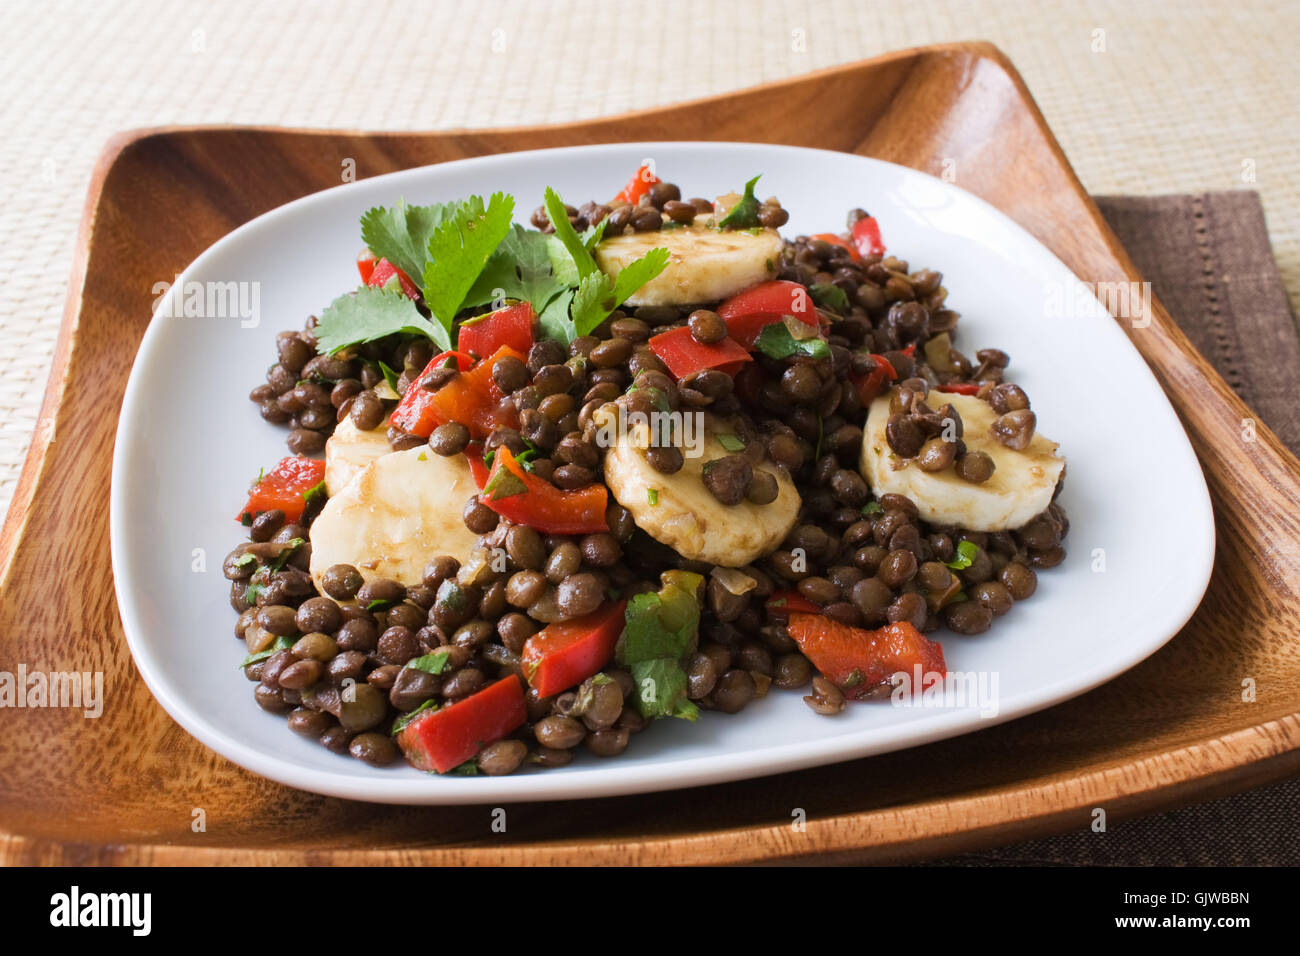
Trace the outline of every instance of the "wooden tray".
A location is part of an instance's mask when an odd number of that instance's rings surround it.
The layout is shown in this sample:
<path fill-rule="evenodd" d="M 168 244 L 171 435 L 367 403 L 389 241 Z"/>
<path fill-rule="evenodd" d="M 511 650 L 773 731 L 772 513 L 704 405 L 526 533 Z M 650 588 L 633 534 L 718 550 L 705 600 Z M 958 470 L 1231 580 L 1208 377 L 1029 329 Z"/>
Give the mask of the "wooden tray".
<path fill-rule="evenodd" d="M 1074 175 L 1018 75 L 1000 52 L 987 44 L 960 44 L 909 51 L 691 104 L 564 126 L 429 134 L 374 134 L 238 128 L 179 128 L 123 134 L 109 144 L 93 176 L 42 421 L 0 540 L 0 669 L 104 670 L 107 702 L 98 721 L 60 709 L 0 711 L 0 863 L 693 863 L 784 860 L 895 861 L 968 850 L 1089 824 L 1099 805 L 1114 819 L 1258 785 L 1300 769 L 1300 528 L 1300 463 L 1261 425 L 1255 443 L 1242 442 L 1242 419 L 1253 417 L 1157 304 L 1151 327 L 1129 332 L 1177 406 L 1204 467 L 1217 510 L 1218 558 L 1206 600 L 1188 626 L 1157 655 L 1102 688 L 1045 712 L 945 742 L 849 763 L 707 788 L 604 800 L 510 806 L 506 833 L 493 833 L 490 807 L 391 808 L 320 797 L 274 784 L 236 767 L 187 736 L 157 705 L 134 670 L 114 603 L 108 545 L 108 489 L 117 411 L 130 365 L 150 316 L 153 282 L 173 277 L 203 249 L 241 223 L 294 198 L 337 184 L 345 157 L 365 176 L 480 154 L 565 144 L 662 139 L 757 139 L 857 152 L 936 173 L 953 160 L 961 184 L 1011 214 L 1089 282 L 1137 280 L 1134 268 Z M 206 831 L 192 829 L 196 807 L 206 811 Z M 1242 702 L 1246 679 L 1254 679 L 1258 698 Z M 804 830 L 791 826 L 796 807 L 808 815 Z"/>

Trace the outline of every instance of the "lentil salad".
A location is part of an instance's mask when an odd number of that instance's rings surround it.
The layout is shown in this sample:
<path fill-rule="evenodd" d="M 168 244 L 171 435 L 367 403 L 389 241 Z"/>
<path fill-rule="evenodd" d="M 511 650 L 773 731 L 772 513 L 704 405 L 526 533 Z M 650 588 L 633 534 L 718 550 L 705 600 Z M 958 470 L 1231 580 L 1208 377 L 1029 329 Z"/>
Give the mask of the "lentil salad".
<path fill-rule="evenodd" d="M 268 422 L 289 425 L 290 458 L 257 482 L 241 515 L 250 534 L 225 563 L 257 702 L 329 748 L 381 766 L 404 756 L 422 770 L 494 774 L 569 762 L 578 748 L 613 757 L 655 718 L 695 719 L 700 708 L 734 713 L 776 689 L 803 689 L 814 712 L 835 715 L 853 698 L 888 696 L 897 670 L 943 671 L 937 628 L 977 635 L 1036 589 L 1036 572 L 1061 562 L 1068 519 L 1054 500 L 1065 468 L 1037 427 L 1024 390 L 1005 380 L 1006 353 L 982 348 L 971 360 L 952 347 L 957 323 L 939 274 L 886 255 L 876 220 L 854 209 L 847 233 L 780 239 L 788 214 L 775 199 L 759 202 L 752 179 L 741 194 L 693 200 L 641 168 L 613 202 L 566 206 L 550 191 L 527 229 L 512 224 L 510 197 L 369 211 L 363 219 L 362 287 L 276 342 L 280 359 L 250 396 Z M 988 510 L 1009 494 L 1020 502 L 1010 515 Z M 704 434 L 687 443 L 693 420 Z"/>

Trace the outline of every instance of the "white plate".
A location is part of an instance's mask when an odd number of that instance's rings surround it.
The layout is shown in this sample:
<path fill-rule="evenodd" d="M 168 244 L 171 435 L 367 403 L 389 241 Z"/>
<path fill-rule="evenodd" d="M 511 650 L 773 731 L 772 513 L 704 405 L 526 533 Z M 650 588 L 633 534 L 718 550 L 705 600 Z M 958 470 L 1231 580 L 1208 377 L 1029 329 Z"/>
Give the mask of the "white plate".
<path fill-rule="evenodd" d="M 1100 304 L 1071 308 L 1081 283 L 1048 250 L 995 208 L 951 185 L 901 166 L 835 152 L 756 144 L 644 143 L 522 152 L 454 162 L 382 176 L 311 195 L 261 216 L 217 242 L 186 270 L 179 282 L 258 282 L 261 319 L 154 317 L 142 343 L 125 395 L 115 451 L 111 507 L 112 558 L 124 630 L 142 675 L 167 712 L 203 743 L 249 770 L 305 790 L 361 800 L 426 804 L 579 798 L 678 788 L 782 772 L 909 747 L 990 726 L 1058 703 L 1111 679 L 1159 649 L 1193 613 L 1209 580 L 1214 548 L 1212 512 L 1203 476 L 1179 421 L 1139 354 Z M 400 198 L 422 203 L 502 190 L 517 196 L 517 217 L 524 222 L 550 184 L 573 204 L 614 193 L 645 157 L 691 195 L 721 195 L 761 172 L 760 195 L 778 195 L 792 214 L 785 235 L 840 230 L 849 207 L 865 207 L 878 218 L 892 254 L 943 271 L 952 306 L 962 313 L 958 343 L 967 353 L 992 345 L 1011 353 L 1013 376 L 1031 395 L 1042 430 L 1060 444 L 1070 463 L 1062 501 L 1072 521 L 1066 562 L 1039 577 L 1038 592 L 978 638 L 939 633 L 950 669 L 997 679 L 996 714 L 981 703 L 917 708 L 862 703 L 831 719 L 816 716 L 795 693 L 775 691 L 735 716 L 706 712 L 697 724 L 665 719 L 634 738 L 627 753 L 609 761 L 583 754 L 567 768 L 500 777 L 436 777 L 406 766 L 375 769 L 298 737 L 257 706 L 238 665 L 245 652 L 235 637 L 221 559 L 244 535 L 234 519 L 252 476 L 285 456 L 284 429 L 266 425 L 246 397 L 275 355 L 274 338 L 355 285 L 360 213 Z"/>

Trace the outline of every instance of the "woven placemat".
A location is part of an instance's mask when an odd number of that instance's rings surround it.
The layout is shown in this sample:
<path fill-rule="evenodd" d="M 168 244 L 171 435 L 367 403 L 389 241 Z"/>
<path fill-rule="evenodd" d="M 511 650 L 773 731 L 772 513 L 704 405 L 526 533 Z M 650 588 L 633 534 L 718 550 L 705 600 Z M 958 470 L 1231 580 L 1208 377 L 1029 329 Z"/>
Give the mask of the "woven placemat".
<path fill-rule="evenodd" d="M 1262 207 L 1254 193 L 1234 192 L 1152 197 L 1096 197 L 1100 209 L 1159 298 L 1192 341 L 1259 416 L 1295 452 L 1300 454 L 1300 411 L 1294 403 L 1294 384 L 1300 364 L 1300 335 L 1272 255 Z M 1300 866 L 1300 780 L 1299 776 L 1265 788 L 1186 808 L 1110 825 L 1103 833 L 1088 829 L 935 862 L 965 865 L 1249 865 Z"/>
<path fill-rule="evenodd" d="M 1300 5 L 1288 0 L 1186 0 L 1177 4 L 1103 0 L 918 0 L 888 5 L 849 0 L 662 0 L 650 6 L 631 0 L 447 0 L 413 6 L 392 0 L 319 3 L 224 0 L 219 4 L 171 0 L 46 0 L 40 3 L 5 2 L 0 51 L 0 252 L 9 266 L 0 275 L 0 515 L 6 510 L 34 427 L 59 326 L 79 216 L 94 161 L 108 136 L 125 128 L 178 123 L 236 123 L 371 129 L 436 129 L 561 122 L 706 96 L 927 43 L 980 39 L 996 42 L 1017 65 L 1084 183 L 1093 193 L 1151 194 L 1240 187 L 1259 189 L 1269 218 L 1277 257 L 1294 301 L 1300 303 L 1300 129 L 1285 110 L 1300 82 L 1294 38 L 1300 33 Z"/>

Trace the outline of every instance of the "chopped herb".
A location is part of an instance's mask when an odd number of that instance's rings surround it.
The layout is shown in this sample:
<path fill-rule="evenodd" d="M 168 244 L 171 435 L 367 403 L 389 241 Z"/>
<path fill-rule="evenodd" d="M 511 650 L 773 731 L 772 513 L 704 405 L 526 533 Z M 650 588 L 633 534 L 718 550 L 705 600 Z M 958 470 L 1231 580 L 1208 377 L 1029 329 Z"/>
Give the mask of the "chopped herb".
<path fill-rule="evenodd" d="M 396 334 L 411 334 L 429 338 L 441 350 L 449 350 L 451 345 L 448 329 L 429 321 L 418 310 L 414 302 L 402 292 L 364 287 L 335 299 L 321 314 L 315 331 L 320 354 L 334 354 L 348 347 L 384 338 Z"/>
<path fill-rule="evenodd" d="M 446 649 L 442 649 L 413 659 L 407 662 L 405 667 L 426 672 L 435 675 L 440 674 L 445 670 L 450 657 L 450 651 Z"/>
<path fill-rule="evenodd" d="M 376 261 L 384 257 L 414 281 L 419 281 L 427 262 L 429 241 L 435 230 L 457 207 L 455 202 L 418 206 L 410 206 L 402 199 L 393 207 L 378 207 L 368 210 L 361 218 L 362 236 Z"/>
<path fill-rule="evenodd" d="M 659 491 L 654 488 L 649 488 L 647 492 L 649 504 L 655 507 L 658 503 L 659 497 Z"/>
<path fill-rule="evenodd" d="M 464 763 L 448 771 L 445 775 L 475 776 L 481 774 L 477 762 L 477 758 L 472 758 Z"/>
<path fill-rule="evenodd" d="M 399 374 L 384 362 L 381 359 L 377 364 L 386 382 L 393 391 L 400 394 L 397 385 Z"/>
<path fill-rule="evenodd" d="M 427 711 L 432 711 L 438 709 L 433 699 L 429 699 L 413 710 L 396 718 L 392 726 L 391 733 L 394 737 L 403 729 L 414 721 L 418 716 Z"/>
<path fill-rule="evenodd" d="M 755 343 L 756 348 L 768 357 L 779 360 L 798 355 L 819 359 L 827 358 L 831 355 L 828 343 L 819 336 L 797 340 L 784 322 L 775 322 L 763 327 Z"/>
<path fill-rule="evenodd" d="M 278 636 L 270 647 L 266 648 L 259 652 L 248 655 L 239 666 L 241 669 L 259 661 L 267 659 L 278 651 L 287 650 L 296 643 L 297 638 L 292 636 Z"/>
<path fill-rule="evenodd" d="M 849 304 L 847 296 L 843 289 L 833 284 L 827 283 L 814 283 L 809 290 L 816 305 L 845 315 L 849 309 Z"/>
<path fill-rule="evenodd" d="M 305 542 L 302 538 L 295 537 L 289 541 L 286 545 L 269 564 L 270 571 L 273 573 L 281 571 L 294 554 Z"/>
<path fill-rule="evenodd" d="M 326 494 L 325 480 L 323 478 L 322 481 L 303 492 L 302 496 L 306 502 L 310 504 L 317 498 Z"/>
<path fill-rule="evenodd" d="M 243 512 L 240 516 L 240 521 L 243 526 L 250 527 L 253 523 L 254 515 L 248 512 Z"/>
<path fill-rule="evenodd" d="M 745 184 L 743 196 L 718 224 L 719 228 L 738 230 L 756 228 L 761 228 L 761 222 L 758 217 L 759 203 L 754 194 L 754 188 L 760 176 L 755 176 Z"/>
<path fill-rule="evenodd" d="M 508 468 L 503 467 L 497 471 L 484 487 L 482 492 L 495 501 L 527 493 L 528 489 L 523 480 Z"/>
<path fill-rule="evenodd" d="M 235 568 L 241 568 L 246 567 L 249 563 L 255 564 L 257 559 L 253 553 L 244 553 L 232 563 Z"/>
<path fill-rule="evenodd" d="M 871 515 L 883 513 L 884 509 L 880 502 L 876 500 L 873 500 L 864 505 L 861 510 L 863 515 Z"/>
<path fill-rule="evenodd" d="M 695 721 L 699 710 L 686 697 L 687 676 L 682 662 L 696 649 L 700 611 L 698 593 L 704 579 L 694 572 L 668 571 L 663 574 L 661 591 L 636 595 L 629 601 L 625 615 L 625 629 L 616 647 L 616 660 L 631 671 L 636 689 L 638 708 L 644 717 L 673 716 Z"/>
<path fill-rule="evenodd" d="M 603 234 L 603 225 L 581 238 L 568 220 L 563 201 L 553 188 L 548 187 L 545 193 L 545 206 L 555 231 L 555 237 L 568 254 L 573 266 L 577 289 L 571 300 L 570 311 L 572 330 L 575 337 L 589 334 L 627 299 L 666 268 L 669 256 L 666 248 L 658 247 L 623 268 L 613 280 L 599 270 L 591 249 Z M 557 324 L 552 316 L 551 325 Z"/>
<path fill-rule="evenodd" d="M 393 606 L 395 602 L 387 599 L 379 599 L 377 598 L 369 602 L 366 606 L 366 611 L 385 610 Z"/>
<path fill-rule="evenodd" d="M 417 460 L 422 462 L 428 460 L 426 451 L 421 451 L 417 457 Z"/>
<path fill-rule="evenodd" d="M 267 565 L 255 571 L 245 592 L 245 602 L 251 606 L 255 605 L 258 596 L 266 589 L 271 571 Z"/>
<path fill-rule="evenodd" d="M 957 543 L 956 554 L 952 560 L 946 563 L 949 568 L 956 570 L 961 570 L 971 567 L 980 552 L 978 546 L 967 540 L 963 540 Z"/>
<path fill-rule="evenodd" d="M 489 259 L 511 230 L 515 198 L 498 191 L 486 203 L 481 196 L 471 196 L 464 200 L 433 230 L 427 244 L 428 258 L 422 275 L 424 302 L 450 339 L 455 318 Z"/>
<path fill-rule="evenodd" d="M 465 300 L 466 308 L 498 303 L 498 297 L 527 301 L 540 316 L 570 284 L 558 274 L 550 254 L 551 237 L 536 230 L 527 229 L 516 224 L 512 226 L 491 256 Z"/>
<path fill-rule="evenodd" d="M 729 452 L 741 452 L 746 448 L 745 443 L 735 436 L 730 434 L 720 434 L 716 436 L 719 443 Z"/>

